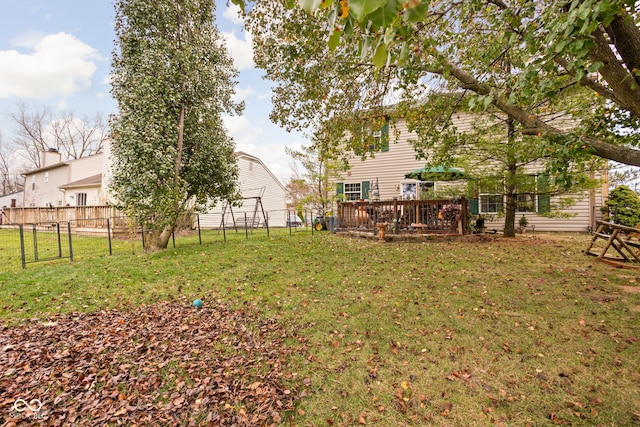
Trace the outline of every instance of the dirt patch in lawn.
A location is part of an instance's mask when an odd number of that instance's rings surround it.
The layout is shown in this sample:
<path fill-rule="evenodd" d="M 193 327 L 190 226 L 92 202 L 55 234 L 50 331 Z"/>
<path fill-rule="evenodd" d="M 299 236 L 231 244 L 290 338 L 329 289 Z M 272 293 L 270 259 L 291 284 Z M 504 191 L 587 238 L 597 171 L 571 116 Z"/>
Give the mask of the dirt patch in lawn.
<path fill-rule="evenodd" d="M 274 425 L 280 423 L 304 392 L 304 380 L 287 371 L 286 359 L 294 352 L 304 352 L 307 345 L 292 332 L 275 321 L 259 319 L 252 311 L 233 309 L 222 303 L 208 303 L 200 310 L 183 301 L 142 306 L 131 312 L 113 311 L 61 316 L 42 322 L 3 328 L 0 334 L 0 401 L 3 408 L 12 408 L 0 415 L 0 420 L 16 424 L 37 422 L 46 425 L 235 425 Z M 284 341 L 297 343 L 297 348 L 288 347 Z"/>

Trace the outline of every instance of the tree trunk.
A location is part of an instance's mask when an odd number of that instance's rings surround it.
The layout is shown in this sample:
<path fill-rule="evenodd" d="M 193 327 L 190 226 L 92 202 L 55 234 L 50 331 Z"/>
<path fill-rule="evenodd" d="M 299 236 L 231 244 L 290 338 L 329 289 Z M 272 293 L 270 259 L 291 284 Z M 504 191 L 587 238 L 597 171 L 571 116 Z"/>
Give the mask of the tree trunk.
<path fill-rule="evenodd" d="M 166 249 L 168 247 L 168 243 L 173 231 L 172 227 L 167 227 L 162 230 L 154 230 L 144 237 L 144 250 L 148 253 L 152 253 L 157 251 Z"/>
<path fill-rule="evenodd" d="M 515 188 L 511 185 L 506 185 L 506 199 L 505 216 L 503 236 L 506 237 L 515 237 L 515 221 L 517 205 L 517 201 L 515 192 Z"/>
<path fill-rule="evenodd" d="M 516 183 L 517 165 L 515 155 L 516 136 L 515 121 L 513 117 L 509 116 L 507 120 L 507 127 L 508 131 L 507 138 L 507 155 L 506 170 L 507 174 L 505 183 L 506 197 L 505 217 L 503 237 L 515 237 L 515 219 L 517 206 L 516 191 L 517 193 Z"/>

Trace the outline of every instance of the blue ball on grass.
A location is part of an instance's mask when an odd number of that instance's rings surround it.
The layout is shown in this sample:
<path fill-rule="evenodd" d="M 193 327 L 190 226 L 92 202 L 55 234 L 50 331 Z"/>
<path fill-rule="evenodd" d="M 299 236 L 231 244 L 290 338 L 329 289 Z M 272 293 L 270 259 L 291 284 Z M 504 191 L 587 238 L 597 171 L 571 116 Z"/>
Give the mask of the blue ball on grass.
<path fill-rule="evenodd" d="M 202 300 L 198 299 L 197 299 L 193 301 L 192 305 L 197 308 L 200 308 L 204 305 L 203 304 Z"/>

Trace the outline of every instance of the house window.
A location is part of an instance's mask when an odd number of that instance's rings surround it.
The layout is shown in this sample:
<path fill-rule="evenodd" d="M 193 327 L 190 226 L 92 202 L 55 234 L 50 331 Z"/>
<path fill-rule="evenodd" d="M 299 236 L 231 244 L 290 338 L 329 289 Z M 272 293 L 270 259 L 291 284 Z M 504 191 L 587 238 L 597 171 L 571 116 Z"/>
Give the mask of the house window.
<path fill-rule="evenodd" d="M 79 206 L 86 206 L 87 204 L 87 193 L 76 193 L 76 205 Z"/>
<path fill-rule="evenodd" d="M 503 212 L 504 208 L 504 189 L 502 181 L 488 181 L 490 182 L 481 183 L 479 187 L 479 213 L 496 214 Z"/>
<path fill-rule="evenodd" d="M 361 197 L 361 183 L 344 183 L 344 195 L 346 201 L 358 201 Z"/>
<path fill-rule="evenodd" d="M 503 211 L 503 196 L 500 194 L 480 194 L 480 213 L 495 214 L 499 213 Z"/>
<path fill-rule="evenodd" d="M 389 119 L 385 118 L 384 120 L 379 119 L 374 123 L 367 121 L 363 124 L 359 133 L 360 137 L 360 146 L 353 151 L 357 155 L 363 155 L 365 150 L 369 152 L 384 152 L 389 151 Z"/>
<path fill-rule="evenodd" d="M 516 184 L 516 189 L 517 193 L 516 197 L 517 209 L 518 212 L 536 212 L 536 194 L 537 190 L 536 181 L 536 175 L 526 175 L 519 178 Z"/>
<path fill-rule="evenodd" d="M 384 123 L 379 130 L 373 130 L 372 133 L 373 140 L 373 144 L 369 147 L 372 152 L 379 151 L 385 152 L 389 150 L 389 120 L 385 119 Z"/>

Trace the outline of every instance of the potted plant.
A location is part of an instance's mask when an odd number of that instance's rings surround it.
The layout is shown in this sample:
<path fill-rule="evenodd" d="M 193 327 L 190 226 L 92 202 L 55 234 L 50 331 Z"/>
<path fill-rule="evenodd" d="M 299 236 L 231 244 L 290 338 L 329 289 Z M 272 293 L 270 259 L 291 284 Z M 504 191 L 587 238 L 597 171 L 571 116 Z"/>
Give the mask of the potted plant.
<path fill-rule="evenodd" d="M 525 215 L 522 215 L 522 216 L 519 221 L 519 224 L 520 232 L 525 234 L 526 228 L 528 225 L 528 221 Z"/>
<path fill-rule="evenodd" d="M 486 229 L 485 222 L 485 218 L 481 215 L 480 215 L 476 218 L 475 223 L 475 229 L 477 234 L 484 234 L 484 233 Z"/>

